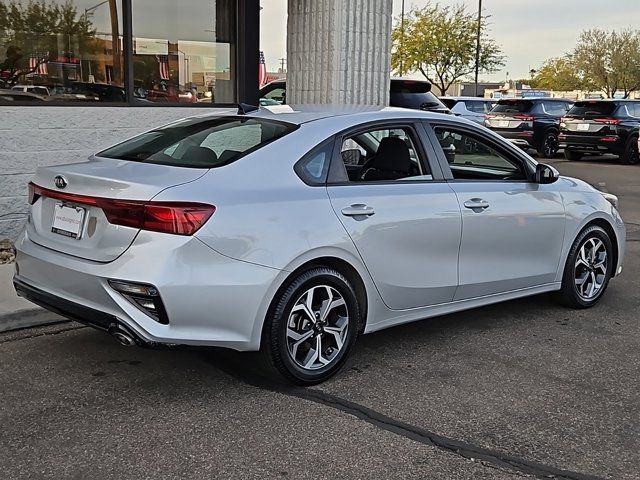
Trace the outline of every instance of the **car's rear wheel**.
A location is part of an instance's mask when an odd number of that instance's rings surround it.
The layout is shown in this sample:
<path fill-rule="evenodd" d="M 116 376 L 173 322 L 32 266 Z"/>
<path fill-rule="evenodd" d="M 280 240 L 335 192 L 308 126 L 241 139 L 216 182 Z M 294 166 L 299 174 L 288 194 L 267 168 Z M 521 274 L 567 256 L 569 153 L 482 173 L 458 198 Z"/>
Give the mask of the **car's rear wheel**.
<path fill-rule="evenodd" d="M 564 153 L 564 155 L 567 160 L 574 161 L 578 161 L 582 159 L 584 155 L 584 154 L 580 152 L 577 152 L 568 148 L 565 148 Z"/>
<path fill-rule="evenodd" d="M 543 158 L 554 158 L 558 151 L 558 138 L 556 132 L 548 132 L 545 136 L 540 146 L 537 150 L 539 156 Z"/>
<path fill-rule="evenodd" d="M 613 271 L 613 251 L 611 239 L 605 230 L 597 226 L 591 226 L 582 231 L 575 241 L 571 249 L 565 266 L 560 297 L 563 304 L 572 308 L 587 308 L 596 304 L 602 296 L 607 287 Z"/>
<path fill-rule="evenodd" d="M 625 164 L 636 164 L 640 163 L 640 154 L 638 148 L 638 139 L 634 137 L 628 140 L 625 146 L 624 154 L 620 158 L 621 162 Z"/>
<path fill-rule="evenodd" d="M 275 307 L 266 320 L 263 332 L 261 351 L 267 367 L 273 372 L 278 372 L 288 380 L 299 385 L 312 385 L 324 381 L 333 375 L 341 368 L 356 340 L 358 334 L 360 321 L 360 310 L 354 288 L 346 277 L 335 270 L 324 267 L 317 267 L 301 274 L 291 281 L 275 301 Z"/>

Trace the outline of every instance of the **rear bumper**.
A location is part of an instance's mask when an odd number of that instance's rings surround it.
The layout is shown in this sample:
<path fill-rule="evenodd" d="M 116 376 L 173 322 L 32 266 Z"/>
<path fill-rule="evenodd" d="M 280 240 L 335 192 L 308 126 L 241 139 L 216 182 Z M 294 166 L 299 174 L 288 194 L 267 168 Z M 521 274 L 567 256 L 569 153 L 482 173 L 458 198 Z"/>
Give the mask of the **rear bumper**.
<path fill-rule="evenodd" d="M 217 346 L 243 350 L 255 350 L 259 348 L 262 325 L 271 296 L 271 289 L 281 271 L 231 259 L 219 254 L 194 237 L 185 237 L 143 232 L 122 256 L 110 263 L 99 263 L 56 252 L 36 244 L 25 234 L 18 240 L 14 284 L 18 294 L 47 309 L 82 323 L 107 331 L 115 325 L 130 333 L 139 344 L 173 344 Z M 109 279 L 151 284 L 157 287 L 167 312 L 170 324 L 162 324 L 137 307 L 109 285 Z"/>
<path fill-rule="evenodd" d="M 531 130 L 509 130 L 491 129 L 496 133 L 497 133 L 515 145 L 521 148 L 528 149 L 534 149 L 538 148 L 536 141 L 537 140 Z"/>
<path fill-rule="evenodd" d="M 597 136 L 575 135 L 561 132 L 558 138 L 560 148 L 569 149 L 574 151 L 592 153 L 610 153 L 618 155 L 623 154 L 624 146 L 622 139 L 618 136 Z M 610 141 L 603 141 L 602 138 L 610 138 Z"/>
<path fill-rule="evenodd" d="M 147 345 L 150 343 L 132 332 L 116 316 L 61 298 L 37 288 L 15 277 L 13 283 L 15 289 L 18 296 L 25 298 L 35 304 L 64 317 L 74 320 L 78 322 L 107 332 L 119 330 L 124 330 L 134 337 L 139 345 Z"/>

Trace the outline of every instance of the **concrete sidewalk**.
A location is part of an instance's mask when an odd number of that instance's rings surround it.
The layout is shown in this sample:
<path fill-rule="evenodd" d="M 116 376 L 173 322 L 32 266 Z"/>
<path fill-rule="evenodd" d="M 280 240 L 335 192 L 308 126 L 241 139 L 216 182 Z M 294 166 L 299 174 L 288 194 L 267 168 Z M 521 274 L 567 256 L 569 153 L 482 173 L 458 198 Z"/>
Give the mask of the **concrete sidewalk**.
<path fill-rule="evenodd" d="M 28 301 L 17 296 L 13 287 L 12 280 L 14 273 L 14 264 L 4 264 L 0 266 L 0 332 L 49 324 L 64 321 L 64 318 L 47 311 Z"/>

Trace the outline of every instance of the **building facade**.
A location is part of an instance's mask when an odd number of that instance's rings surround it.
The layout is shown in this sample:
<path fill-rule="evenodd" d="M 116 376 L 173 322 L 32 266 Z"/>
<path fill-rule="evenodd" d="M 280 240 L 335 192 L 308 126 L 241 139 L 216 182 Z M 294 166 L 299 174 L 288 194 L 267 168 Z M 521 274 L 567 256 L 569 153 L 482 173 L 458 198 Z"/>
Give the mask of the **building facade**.
<path fill-rule="evenodd" d="M 240 102 L 258 105 L 260 0 L 46 0 L 37 3 L 26 0 L 0 0 L 0 238 L 16 239 L 27 215 L 27 183 L 38 166 L 84 161 L 92 153 L 148 129 L 212 109 L 234 107 Z M 288 5 L 288 96 L 307 103 L 345 103 L 386 104 L 388 95 L 392 0 L 289 0 Z"/>

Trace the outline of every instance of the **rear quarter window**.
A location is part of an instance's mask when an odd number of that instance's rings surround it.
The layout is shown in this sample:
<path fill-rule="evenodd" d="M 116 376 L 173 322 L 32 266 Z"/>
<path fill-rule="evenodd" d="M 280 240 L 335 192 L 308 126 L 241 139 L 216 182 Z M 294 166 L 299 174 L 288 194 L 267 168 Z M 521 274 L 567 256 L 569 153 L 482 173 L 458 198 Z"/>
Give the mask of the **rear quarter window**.
<path fill-rule="evenodd" d="M 295 130 L 297 126 L 289 123 L 256 118 L 235 117 L 207 118 L 189 119 L 147 132 L 99 153 L 98 156 L 117 159 L 192 168 L 214 168 L 228 164 L 282 137 Z"/>

